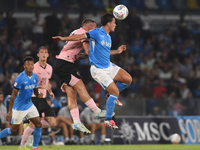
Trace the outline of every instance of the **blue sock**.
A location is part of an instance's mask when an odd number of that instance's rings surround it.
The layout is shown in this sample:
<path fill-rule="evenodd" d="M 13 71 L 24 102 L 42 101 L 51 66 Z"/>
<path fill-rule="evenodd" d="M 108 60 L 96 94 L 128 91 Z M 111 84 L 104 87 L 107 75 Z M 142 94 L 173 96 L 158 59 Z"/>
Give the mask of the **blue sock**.
<path fill-rule="evenodd" d="M 126 88 L 131 84 L 129 83 L 127 83 L 117 82 L 116 85 L 118 87 L 119 91 L 120 92 Z"/>
<path fill-rule="evenodd" d="M 13 133 L 11 132 L 10 128 L 7 128 L 5 129 L 0 132 L 0 139 L 6 137 L 11 134 Z"/>
<path fill-rule="evenodd" d="M 107 113 L 106 111 L 106 120 L 112 120 L 112 114 L 114 111 L 115 105 L 116 99 L 117 101 L 118 96 L 111 94 L 110 95 L 108 99 L 107 98 L 106 107 L 107 105 L 106 109 Z"/>
<path fill-rule="evenodd" d="M 34 139 L 33 140 L 33 147 L 38 147 L 41 136 L 41 132 L 42 128 L 37 128 L 35 127 L 33 134 Z"/>

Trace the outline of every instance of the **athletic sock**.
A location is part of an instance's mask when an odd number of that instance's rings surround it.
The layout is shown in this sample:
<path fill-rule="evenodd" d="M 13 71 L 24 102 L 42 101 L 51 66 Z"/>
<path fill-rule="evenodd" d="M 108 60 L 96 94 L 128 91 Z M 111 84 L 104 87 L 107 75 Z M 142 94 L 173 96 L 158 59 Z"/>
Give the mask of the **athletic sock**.
<path fill-rule="evenodd" d="M 6 137 L 10 134 L 12 134 L 11 130 L 9 129 L 11 128 L 7 128 L 5 129 L 0 132 L 0 139 Z"/>
<path fill-rule="evenodd" d="M 85 104 L 95 113 L 97 114 L 101 112 L 101 109 L 98 108 L 95 103 L 93 99 L 91 97 Z"/>
<path fill-rule="evenodd" d="M 33 149 L 35 149 L 35 146 L 37 148 L 39 144 L 39 142 L 41 138 L 41 132 L 42 128 L 37 128 L 35 127 L 33 134 L 34 139 L 33 142 Z"/>
<path fill-rule="evenodd" d="M 28 126 L 24 131 L 23 134 L 22 139 L 20 145 L 20 147 L 25 147 L 27 143 L 28 139 L 34 130 L 33 128 L 32 130 L 32 128 Z"/>
<path fill-rule="evenodd" d="M 79 111 L 78 107 L 71 109 L 70 112 L 74 123 L 80 123 L 81 122 L 79 116 Z"/>
<path fill-rule="evenodd" d="M 114 111 L 115 105 L 115 103 L 118 98 L 118 96 L 111 94 L 110 95 L 108 99 L 107 98 L 106 107 L 107 105 L 106 110 L 107 110 L 106 115 L 106 120 L 112 120 L 112 115 Z"/>
<path fill-rule="evenodd" d="M 101 135 L 101 140 L 99 141 L 104 142 L 105 140 L 105 135 Z"/>
<path fill-rule="evenodd" d="M 90 137 L 91 135 L 91 141 L 94 141 L 95 137 L 95 134 L 91 134 Z"/>
<path fill-rule="evenodd" d="M 117 82 L 116 85 L 118 87 L 119 91 L 120 92 L 126 88 L 131 84 L 129 83 L 127 83 Z"/>

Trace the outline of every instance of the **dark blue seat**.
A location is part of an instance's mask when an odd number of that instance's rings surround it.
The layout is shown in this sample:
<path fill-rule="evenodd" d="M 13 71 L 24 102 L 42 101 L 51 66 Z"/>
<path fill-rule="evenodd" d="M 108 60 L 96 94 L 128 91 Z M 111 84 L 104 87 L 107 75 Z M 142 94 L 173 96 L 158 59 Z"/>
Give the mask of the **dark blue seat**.
<path fill-rule="evenodd" d="M 187 8 L 186 1 L 184 0 L 172 0 L 170 1 L 172 8 L 177 9 L 187 9 L 188 7 Z"/>
<path fill-rule="evenodd" d="M 169 4 L 169 0 L 157 0 L 157 5 L 158 5 L 160 9 L 171 9 L 170 2 Z"/>
<path fill-rule="evenodd" d="M 144 1 L 142 0 L 133 0 L 130 2 L 133 7 L 140 9 L 145 8 Z"/>
<path fill-rule="evenodd" d="M 102 0 L 91 0 L 91 3 L 94 8 L 101 8 L 99 9 L 104 8 L 104 6 L 102 2 Z"/>

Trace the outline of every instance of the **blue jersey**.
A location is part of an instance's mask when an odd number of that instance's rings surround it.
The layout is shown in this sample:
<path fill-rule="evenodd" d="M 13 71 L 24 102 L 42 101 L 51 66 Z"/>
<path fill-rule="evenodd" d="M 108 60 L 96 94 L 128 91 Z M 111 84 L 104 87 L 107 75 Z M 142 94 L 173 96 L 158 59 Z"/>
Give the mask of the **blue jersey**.
<path fill-rule="evenodd" d="M 19 91 L 14 101 L 13 108 L 13 109 L 20 110 L 26 110 L 30 108 L 33 104 L 31 99 L 33 90 L 35 88 L 38 86 L 38 76 L 35 74 L 33 72 L 31 77 L 30 77 L 27 75 L 25 71 L 23 71 L 23 72 L 19 74 L 17 78 L 15 80 L 14 84 L 14 88 L 19 90 Z"/>
<path fill-rule="evenodd" d="M 98 68 L 107 68 L 110 64 L 110 55 L 111 43 L 111 39 L 110 35 L 106 33 L 103 27 L 99 28 L 95 28 L 95 29 L 88 32 L 90 36 L 90 40 L 89 57 L 90 63 L 91 65 L 95 65 Z"/>

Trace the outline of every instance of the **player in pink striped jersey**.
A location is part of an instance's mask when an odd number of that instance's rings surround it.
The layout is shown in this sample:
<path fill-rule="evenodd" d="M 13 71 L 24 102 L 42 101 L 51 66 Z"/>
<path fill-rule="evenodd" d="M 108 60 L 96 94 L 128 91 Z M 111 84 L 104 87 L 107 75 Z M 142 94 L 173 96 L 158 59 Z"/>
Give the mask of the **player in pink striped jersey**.
<path fill-rule="evenodd" d="M 86 38 L 85 40 L 77 41 L 66 41 L 65 45 L 58 56 L 56 56 L 56 59 L 54 65 L 54 71 L 55 73 L 59 78 L 61 82 L 61 87 L 62 91 L 66 93 L 68 98 L 68 107 L 72 116 L 74 124 L 72 126 L 74 130 L 78 130 L 82 132 L 88 133 L 92 133 L 80 122 L 79 114 L 79 111 L 77 106 L 77 102 L 76 91 L 78 92 L 81 99 L 95 114 L 97 118 L 102 118 L 106 117 L 106 111 L 103 111 L 97 107 L 94 101 L 90 96 L 87 91 L 83 82 L 74 64 L 76 57 L 83 49 L 88 50 L 89 48 L 89 42 Z M 85 19 L 82 23 L 82 27 L 72 32 L 71 35 L 76 34 L 81 34 L 91 30 L 95 28 L 96 26 L 96 22 L 90 19 Z M 88 54 L 88 51 L 85 52 Z M 85 56 L 84 54 L 83 57 Z"/>

